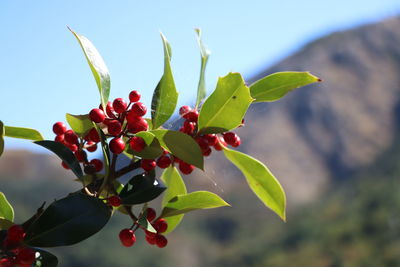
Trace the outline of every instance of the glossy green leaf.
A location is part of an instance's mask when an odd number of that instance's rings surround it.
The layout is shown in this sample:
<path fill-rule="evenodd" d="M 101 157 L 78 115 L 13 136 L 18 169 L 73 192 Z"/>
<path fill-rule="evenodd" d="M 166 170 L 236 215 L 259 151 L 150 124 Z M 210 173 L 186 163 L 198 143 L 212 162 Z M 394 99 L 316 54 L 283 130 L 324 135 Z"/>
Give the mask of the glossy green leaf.
<path fill-rule="evenodd" d="M 184 182 L 181 176 L 175 167 L 171 166 L 169 168 L 165 169 L 160 179 L 163 181 L 167 188 L 164 194 L 162 201 L 162 208 L 164 208 L 171 199 L 178 195 L 183 195 L 187 194 L 187 190 Z M 172 232 L 179 224 L 183 218 L 184 214 L 173 216 L 165 218 L 168 224 L 168 228 L 164 234 Z"/>
<path fill-rule="evenodd" d="M 12 221 L 2 218 L 0 218 L 0 230 L 8 230 L 14 223 Z"/>
<path fill-rule="evenodd" d="M 138 152 L 131 149 L 129 145 L 126 146 L 126 152 L 125 154 L 131 158 L 133 157 L 131 156 L 137 156 L 141 158 L 148 159 L 154 159 L 160 156 L 163 152 L 163 150 L 157 138 L 155 138 L 155 135 L 150 132 L 146 131 L 143 131 L 138 133 L 135 135 L 142 138 L 145 140 L 146 146 L 142 151 Z"/>
<path fill-rule="evenodd" d="M 33 142 L 53 152 L 65 162 L 79 179 L 82 181 L 82 178 L 84 175 L 82 171 L 81 167 L 77 159 L 72 151 L 64 145 L 58 142 L 53 141 L 49 140 L 42 140 L 44 141 L 39 141 Z"/>
<path fill-rule="evenodd" d="M 100 95 L 101 102 L 104 108 L 106 107 L 108 100 L 110 92 L 110 77 L 108 69 L 103 59 L 93 44 L 85 37 L 76 33 L 69 28 L 69 29 L 74 35 L 78 41 L 83 51 L 96 82 Z"/>
<path fill-rule="evenodd" d="M 201 37 L 201 30 L 199 29 L 195 29 L 195 30 L 197 34 L 197 40 L 199 45 L 201 58 L 201 63 L 200 76 L 199 80 L 197 93 L 196 108 L 197 110 L 197 108 L 206 95 L 205 75 L 205 71 L 208 60 L 210 53 L 203 44 Z"/>
<path fill-rule="evenodd" d="M 47 247 L 65 246 L 74 244 L 84 240 L 101 230 L 107 223 L 111 215 L 111 209 L 100 199 L 79 193 L 74 193 L 60 200 L 53 202 L 43 213 L 39 218 L 35 220 L 27 230 L 24 242 L 30 246 Z"/>
<path fill-rule="evenodd" d="M 241 124 L 243 118 L 248 108 L 253 100 L 250 94 L 249 88 L 246 86 L 242 76 L 238 73 L 229 73 L 228 75 L 219 78 L 216 89 L 205 101 L 201 109 L 198 122 L 199 131 L 204 134 L 209 133 L 219 133 L 228 131 L 237 127 Z"/>
<path fill-rule="evenodd" d="M 67 113 L 66 115 L 66 119 L 71 128 L 75 133 L 81 137 L 84 137 L 87 132 L 92 128 L 93 128 L 93 123 L 90 119 L 88 114 L 84 115 L 74 115 Z"/>
<path fill-rule="evenodd" d="M 1 156 L 4 150 L 4 138 L 5 130 L 3 122 L 0 119 L 0 156 Z"/>
<path fill-rule="evenodd" d="M 163 218 L 177 215 L 186 213 L 190 211 L 201 209 L 207 209 L 220 207 L 225 206 L 231 206 L 217 195 L 213 193 L 206 191 L 197 191 L 188 194 L 180 195 L 174 197 L 167 203 L 162 211 L 161 217 Z"/>
<path fill-rule="evenodd" d="M 275 101 L 281 98 L 291 91 L 297 88 L 313 83 L 322 81 L 319 78 L 313 75 L 308 72 L 278 72 L 267 76 L 253 83 L 250 87 L 251 96 L 256 100 L 253 102 L 268 102 Z"/>
<path fill-rule="evenodd" d="M 39 255 L 36 260 L 37 264 L 36 266 L 39 267 L 57 267 L 58 263 L 58 260 L 56 256 L 47 251 L 41 249 L 35 248 L 35 251 L 39 253 Z"/>
<path fill-rule="evenodd" d="M 160 129 L 151 131 L 156 137 L 159 141 L 162 147 L 163 147 L 174 155 L 188 163 L 193 165 L 203 170 L 204 168 L 204 159 L 200 148 L 196 141 L 190 136 L 181 132 L 169 130 Z"/>
<path fill-rule="evenodd" d="M 4 136 L 8 137 L 24 139 L 36 141 L 39 141 L 44 139 L 40 132 L 37 131 L 37 130 L 29 128 L 17 127 L 8 126 L 4 126 L 4 132 L 5 130 Z"/>
<path fill-rule="evenodd" d="M 261 162 L 243 153 L 229 149 L 225 147 L 224 152 L 225 156 L 238 168 L 239 168 L 245 177 L 250 187 L 260 200 L 268 207 L 281 217 L 285 222 L 286 218 L 285 216 L 286 200 L 284 190 L 278 181 L 265 165 Z"/>
<path fill-rule="evenodd" d="M 144 173 L 139 175 L 134 176 L 123 188 L 119 195 L 122 201 L 122 204 L 127 205 L 131 205 L 145 203 L 150 201 L 156 198 L 165 191 L 166 187 L 155 178 L 154 172 L 148 174 Z"/>
<path fill-rule="evenodd" d="M 151 224 L 147 219 L 147 211 L 145 211 L 142 216 L 138 219 L 138 224 L 143 228 L 150 232 L 155 233 L 157 232 Z"/>
<path fill-rule="evenodd" d="M 5 193 L 0 192 L 0 218 L 6 219 L 10 221 L 13 221 L 14 219 L 14 212 L 13 208 L 9 202 L 4 194 Z"/>
<path fill-rule="evenodd" d="M 176 89 L 171 67 L 170 63 L 171 57 L 171 50 L 170 46 L 168 42 L 163 34 L 161 34 L 164 50 L 164 73 L 155 90 L 153 94 L 152 102 L 151 106 L 152 110 L 152 128 L 154 129 L 158 128 L 166 122 L 172 115 L 174 113 L 178 98 L 178 93 Z"/>

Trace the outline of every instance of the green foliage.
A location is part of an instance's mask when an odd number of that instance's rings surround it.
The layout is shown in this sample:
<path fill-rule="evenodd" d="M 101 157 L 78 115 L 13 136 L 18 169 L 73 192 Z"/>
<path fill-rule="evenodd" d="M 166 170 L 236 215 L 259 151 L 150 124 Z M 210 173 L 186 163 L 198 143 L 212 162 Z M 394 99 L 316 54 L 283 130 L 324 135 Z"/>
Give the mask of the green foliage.
<path fill-rule="evenodd" d="M 157 233 L 157 232 L 152 225 L 146 218 L 147 213 L 146 211 L 141 215 L 138 220 L 138 224 L 144 229 L 148 231 L 153 233 Z"/>
<path fill-rule="evenodd" d="M 200 50 L 201 62 L 200 74 L 197 92 L 197 96 L 195 108 L 197 108 L 200 104 L 202 100 L 206 97 L 206 93 L 205 74 L 206 66 L 210 55 L 210 51 L 206 49 L 206 48 L 203 43 L 201 37 L 201 30 L 199 29 L 195 29 L 197 35 L 197 39 L 199 46 Z"/>
<path fill-rule="evenodd" d="M 43 136 L 36 130 L 30 128 L 16 127 L 8 126 L 4 126 L 4 136 L 8 137 L 24 139 L 30 140 L 37 141 L 43 140 Z"/>
<path fill-rule="evenodd" d="M 12 222 L 14 219 L 14 212 L 13 208 L 9 202 L 4 194 L 5 193 L 0 192 L 0 219 L 5 219 Z"/>
<path fill-rule="evenodd" d="M 137 156 L 141 158 L 148 159 L 153 159 L 158 157 L 162 154 L 163 150 L 160 144 L 160 143 L 153 133 L 143 131 L 136 134 L 137 137 L 141 137 L 145 140 L 146 146 L 142 151 L 138 152 L 131 149 L 128 145 L 126 149 L 126 153 L 131 159 L 133 156 Z"/>
<path fill-rule="evenodd" d="M 89 115 L 74 115 L 67 113 L 66 115 L 66 119 L 69 124 L 71 128 L 78 136 L 83 137 L 84 137 L 87 132 L 92 128 L 93 128 L 93 124 L 89 117 Z"/>
<path fill-rule="evenodd" d="M 2 218 L 0 218 L 0 230 L 6 230 L 11 227 L 14 223 L 12 221 Z"/>
<path fill-rule="evenodd" d="M 56 256 L 47 251 L 39 249 L 36 248 L 35 251 L 38 252 L 39 252 L 39 257 L 37 258 L 38 266 L 41 267 L 56 267 L 58 264 L 58 260 Z"/>

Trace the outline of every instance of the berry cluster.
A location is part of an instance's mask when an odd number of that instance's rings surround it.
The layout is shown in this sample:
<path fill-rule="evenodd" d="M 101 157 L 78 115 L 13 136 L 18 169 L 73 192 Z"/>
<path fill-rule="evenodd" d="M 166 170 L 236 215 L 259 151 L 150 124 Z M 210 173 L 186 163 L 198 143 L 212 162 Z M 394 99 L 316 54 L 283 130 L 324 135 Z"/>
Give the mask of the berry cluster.
<path fill-rule="evenodd" d="M 4 257 L 0 259 L 0 267 L 10 267 L 14 266 L 27 267 L 31 266 L 34 262 L 36 258 L 35 251 L 31 248 L 22 245 L 22 241 L 24 240 L 26 234 L 22 226 L 14 224 L 7 230 L 7 235 L 2 244 L 2 249 L 5 253 Z"/>
<path fill-rule="evenodd" d="M 166 246 L 168 242 L 167 238 L 162 234 L 167 230 L 168 226 L 166 220 L 162 218 L 156 219 L 156 214 L 155 210 L 151 208 L 147 208 L 146 213 L 146 218 L 157 232 L 155 233 L 149 231 L 143 228 L 142 228 L 145 232 L 145 238 L 148 243 L 152 245 L 157 245 L 160 249 Z M 121 230 L 119 234 L 119 238 L 123 246 L 130 247 L 136 242 L 136 238 L 135 231 L 137 228 L 133 231 L 132 229 L 135 224 L 129 229 L 127 228 Z"/>

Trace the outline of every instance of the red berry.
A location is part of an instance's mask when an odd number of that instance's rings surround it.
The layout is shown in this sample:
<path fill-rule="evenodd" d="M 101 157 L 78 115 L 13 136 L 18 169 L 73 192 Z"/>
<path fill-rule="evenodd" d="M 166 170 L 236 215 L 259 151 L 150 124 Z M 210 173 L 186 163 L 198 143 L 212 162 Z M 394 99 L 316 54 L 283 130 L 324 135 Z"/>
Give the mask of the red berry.
<path fill-rule="evenodd" d="M 69 149 L 73 152 L 76 152 L 78 150 L 78 146 L 74 144 L 66 144 Z"/>
<path fill-rule="evenodd" d="M 67 130 L 67 126 L 62 122 L 56 122 L 53 126 L 53 132 L 57 135 L 59 135 L 64 134 Z"/>
<path fill-rule="evenodd" d="M 135 90 L 134 90 L 130 92 L 129 97 L 130 102 L 137 102 L 139 101 L 141 96 L 139 92 Z"/>
<path fill-rule="evenodd" d="M 123 152 L 125 148 L 125 143 L 122 138 L 113 138 L 110 142 L 109 144 L 110 150 L 113 154 L 119 154 Z"/>
<path fill-rule="evenodd" d="M 87 158 L 86 152 L 81 150 L 75 151 L 75 156 L 79 162 L 84 162 Z"/>
<path fill-rule="evenodd" d="M 183 106 L 179 109 L 179 113 L 182 117 L 189 112 L 193 110 L 192 109 L 190 106 L 185 105 Z"/>
<path fill-rule="evenodd" d="M 143 138 L 135 136 L 130 139 L 130 145 L 131 149 L 137 152 L 141 152 L 146 146 L 146 144 Z"/>
<path fill-rule="evenodd" d="M 226 143 L 230 145 L 234 144 L 238 138 L 239 138 L 237 134 L 233 132 L 225 132 L 227 133 L 223 133 L 223 137 Z"/>
<path fill-rule="evenodd" d="M 146 209 L 147 213 L 146 217 L 149 222 L 153 221 L 155 219 L 156 215 L 156 211 L 152 208 L 148 208 Z"/>
<path fill-rule="evenodd" d="M 157 244 L 156 243 L 156 235 L 152 236 L 153 235 L 148 235 L 146 234 L 145 238 L 147 242 L 151 245 Z"/>
<path fill-rule="evenodd" d="M 209 146 L 206 150 L 202 150 L 202 151 L 203 156 L 207 156 L 206 157 L 210 155 L 212 152 L 211 148 Z"/>
<path fill-rule="evenodd" d="M 92 121 L 96 123 L 100 123 L 104 121 L 105 117 L 105 114 L 103 110 L 96 108 L 95 108 L 90 111 L 89 116 Z"/>
<path fill-rule="evenodd" d="M 173 162 L 176 163 L 180 163 L 181 161 L 178 157 L 174 156 L 173 158 Z"/>
<path fill-rule="evenodd" d="M 193 110 L 191 111 L 190 111 L 183 116 L 183 118 L 184 118 L 189 121 L 192 122 L 197 122 L 199 114 L 198 111 L 194 110 Z"/>
<path fill-rule="evenodd" d="M 156 167 L 156 161 L 152 159 L 142 159 L 141 162 L 141 168 L 148 172 L 152 170 Z"/>
<path fill-rule="evenodd" d="M 89 152 L 93 152 L 97 150 L 97 145 L 96 143 L 92 141 L 88 141 L 86 145 L 87 145 L 86 148 Z"/>
<path fill-rule="evenodd" d="M 179 168 L 182 173 L 186 175 L 191 174 L 195 167 L 192 165 L 185 162 L 181 160 L 179 163 Z"/>
<path fill-rule="evenodd" d="M 206 150 L 210 147 L 209 146 L 207 139 L 206 139 L 203 137 L 199 137 L 195 139 L 197 140 L 196 141 L 200 147 L 202 151 Z"/>
<path fill-rule="evenodd" d="M 213 146 L 218 142 L 218 138 L 216 134 L 207 134 L 205 135 L 204 136 L 204 137 L 207 141 L 209 146 Z"/>
<path fill-rule="evenodd" d="M 114 113 L 114 109 L 111 102 L 108 102 L 106 108 L 106 113 L 108 116 L 108 117 L 112 118 L 116 118 L 115 114 Z M 101 108 L 104 112 L 103 106 L 102 108 L 102 104 L 100 104 L 99 107 L 100 110 Z"/>
<path fill-rule="evenodd" d="M 131 108 L 131 112 L 137 116 L 137 117 L 141 117 L 145 115 L 147 111 L 147 107 L 142 103 L 141 102 L 137 102 L 133 104 Z"/>
<path fill-rule="evenodd" d="M 112 196 L 107 199 L 109 204 L 114 207 L 117 207 L 121 205 L 121 198 L 119 196 L 113 195 L 115 196 Z"/>
<path fill-rule="evenodd" d="M 93 159 L 88 163 L 94 166 L 95 173 L 96 172 L 98 172 L 102 170 L 103 168 L 103 162 L 101 160 L 97 159 Z"/>
<path fill-rule="evenodd" d="M 25 232 L 21 225 L 13 224 L 8 230 L 7 234 L 7 238 L 10 242 L 14 243 L 18 243 L 22 241 L 23 240 L 25 236 Z"/>
<path fill-rule="evenodd" d="M 35 260 L 35 251 L 32 249 L 27 247 L 23 247 L 25 248 L 19 249 L 16 259 L 16 263 L 22 265 L 26 265 L 30 266 Z"/>
<path fill-rule="evenodd" d="M 140 117 L 138 120 L 132 123 L 128 123 L 128 128 L 130 132 L 135 134 L 141 131 L 147 131 L 148 128 L 148 124 L 146 120 Z"/>
<path fill-rule="evenodd" d="M 158 236 L 157 234 L 155 238 L 156 240 L 156 245 L 160 248 L 161 248 L 165 247 L 168 243 L 168 241 L 165 236 L 158 234 Z"/>
<path fill-rule="evenodd" d="M 240 137 L 238 135 L 237 138 L 236 138 L 234 143 L 230 145 L 233 147 L 238 147 L 241 143 Z"/>
<path fill-rule="evenodd" d="M 126 118 L 127 122 L 131 124 L 137 122 L 139 120 L 140 120 L 141 117 L 137 116 L 136 115 L 134 112 L 130 111 L 128 111 L 126 115 Z"/>
<path fill-rule="evenodd" d="M 214 148 L 218 151 L 219 151 L 223 150 L 223 147 L 227 145 L 226 142 L 222 139 L 224 138 L 218 137 L 217 143 L 214 146 Z"/>
<path fill-rule="evenodd" d="M 12 259 L 8 258 L 4 258 L 0 260 L 0 267 L 13 267 L 14 265 L 14 261 Z"/>
<path fill-rule="evenodd" d="M 112 120 L 107 122 L 108 129 L 108 133 L 114 136 L 116 136 L 120 134 L 122 129 L 122 126 L 120 122 L 116 120 Z"/>
<path fill-rule="evenodd" d="M 62 135 L 57 135 L 54 140 L 57 142 L 62 143 L 64 142 L 64 134 L 60 134 Z"/>
<path fill-rule="evenodd" d="M 113 107 L 115 111 L 116 112 L 120 114 L 121 114 L 126 111 L 127 105 L 127 104 L 124 100 L 123 98 L 116 98 L 113 102 Z"/>
<path fill-rule="evenodd" d="M 161 218 L 157 220 L 153 225 L 153 226 L 157 231 L 157 233 L 163 233 L 167 230 L 168 226 L 168 225 L 167 221 L 163 218 Z"/>
<path fill-rule="evenodd" d="M 136 237 L 133 231 L 129 229 L 122 229 L 119 234 L 119 238 L 121 242 L 124 246 L 129 247 L 133 245 L 136 241 Z"/>
<path fill-rule="evenodd" d="M 78 137 L 73 130 L 67 130 L 64 134 L 64 139 L 66 143 L 71 144 L 76 144 L 78 141 Z"/>
<path fill-rule="evenodd" d="M 70 168 L 63 160 L 61 163 L 62 167 L 66 169 L 67 170 L 71 169 Z"/>
<path fill-rule="evenodd" d="M 98 133 L 96 129 L 97 128 L 93 128 L 87 133 L 86 138 L 88 141 L 92 141 L 96 143 L 100 142 L 100 138 Z"/>
<path fill-rule="evenodd" d="M 183 128 L 183 131 L 181 132 L 187 133 L 185 134 L 192 135 L 194 132 L 196 127 L 196 123 L 188 121 L 185 121 L 182 128 Z"/>
<path fill-rule="evenodd" d="M 169 167 L 171 163 L 171 160 L 169 156 L 163 155 L 164 156 L 160 156 L 157 161 L 157 166 L 164 169 L 165 168 Z"/>

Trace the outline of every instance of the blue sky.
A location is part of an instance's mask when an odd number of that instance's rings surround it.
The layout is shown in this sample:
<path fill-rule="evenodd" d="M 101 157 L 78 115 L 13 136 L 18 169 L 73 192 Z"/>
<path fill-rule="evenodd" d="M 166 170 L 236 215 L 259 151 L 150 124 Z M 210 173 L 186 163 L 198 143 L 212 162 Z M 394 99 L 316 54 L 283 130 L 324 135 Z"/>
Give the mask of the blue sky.
<path fill-rule="evenodd" d="M 65 113 L 84 114 L 99 103 L 96 85 L 78 44 L 66 26 L 89 38 L 102 54 L 111 74 L 111 99 L 118 97 L 127 98 L 130 90 L 135 89 L 142 91 L 144 103 L 150 104 L 152 92 L 162 74 L 163 66 L 163 52 L 159 31 L 163 32 L 171 44 L 173 52 L 172 65 L 177 87 L 180 93 L 179 105 L 194 102 L 200 64 L 199 53 L 193 28 L 200 27 L 203 32 L 203 41 L 212 52 L 207 69 L 207 88 L 209 92 L 213 89 L 218 76 L 222 76 L 231 71 L 237 71 L 248 77 L 299 49 L 308 42 L 332 32 L 379 20 L 388 16 L 400 14 L 400 0 L 327 0 L 237 1 L 216 0 L 196 1 L 104 1 L 100 0 L 38 1 L 23 1 L 1 0 L 0 5 L 0 118 L 6 125 L 30 127 L 40 130 L 47 139 L 54 139 L 50 129 L 55 121 L 65 121 Z M 6 148 L 35 148 L 29 142 L 12 139 L 6 139 Z"/>

